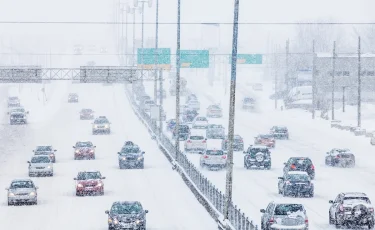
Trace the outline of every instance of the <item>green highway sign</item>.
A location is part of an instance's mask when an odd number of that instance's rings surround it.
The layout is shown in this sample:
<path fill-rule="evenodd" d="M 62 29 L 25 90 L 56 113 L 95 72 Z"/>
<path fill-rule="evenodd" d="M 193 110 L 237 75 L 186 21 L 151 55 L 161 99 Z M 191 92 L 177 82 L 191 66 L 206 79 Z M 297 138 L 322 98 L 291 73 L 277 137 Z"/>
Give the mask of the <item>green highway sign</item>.
<path fill-rule="evenodd" d="M 263 60 L 262 54 L 237 54 L 237 64 L 262 64 L 262 58 Z M 231 65 L 232 60 L 230 55 L 229 58 L 229 62 Z"/>
<path fill-rule="evenodd" d="M 181 68 L 209 68 L 209 50 L 181 50 L 180 53 L 180 58 Z"/>
<path fill-rule="evenodd" d="M 155 64 L 155 57 L 157 54 L 157 63 L 158 67 L 164 68 L 166 69 L 170 69 L 171 61 L 171 55 L 170 48 L 161 48 L 157 49 L 153 48 L 138 48 L 137 53 L 137 63 L 139 68 L 143 68 L 148 69 L 154 68 Z"/>

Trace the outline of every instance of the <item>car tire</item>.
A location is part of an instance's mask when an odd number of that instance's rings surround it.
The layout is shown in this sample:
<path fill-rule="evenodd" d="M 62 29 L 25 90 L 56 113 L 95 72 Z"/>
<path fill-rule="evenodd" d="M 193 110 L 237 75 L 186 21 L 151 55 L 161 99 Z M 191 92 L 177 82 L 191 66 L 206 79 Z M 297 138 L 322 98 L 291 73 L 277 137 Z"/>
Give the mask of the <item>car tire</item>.
<path fill-rule="evenodd" d="M 49 176 L 52 177 L 53 177 L 54 173 L 50 173 Z"/>
<path fill-rule="evenodd" d="M 314 197 L 314 191 L 312 191 L 309 193 L 309 197 L 312 198 Z"/>
<path fill-rule="evenodd" d="M 37 199 L 36 201 L 31 204 L 33 205 L 37 205 L 38 203 Z"/>
<path fill-rule="evenodd" d="M 269 165 L 265 167 L 265 169 L 270 170 L 271 169 L 271 165 Z"/>
<path fill-rule="evenodd" d="M 95 155 L 90 158 L 91 160 L 95 160 Z"/>
<path fill-rule="evenodd" d="M 337 215 L 335 215 L 335 217 L 334 224 L 336 229 L 340 229 L 341 227 L 338 222 L 337 219 Z"/>
<path fill-rule="evenodd" d="M 105 192 L 104 193 L 104 189 L 103 187 L 102 191 L 100 191 L 99 195 L 102 196 L 104 196 Z"/>
<path fill-rule="evenodd" d="M 121 164 L 119 164 L 119 169 L 124 169 L 123 165 Z"/>
<path fill-rule="evenodd" d="M 283 197 L 287 197 L 287 194 L 284 188 L 282 192 Z"/>
<path fill-rule="evenodd" d="M 140 169 L 144 169 L 144 162 L 142 162 L 139 166 L 138 168 Z"/>
<path fill-rule="evenodd" d="M 370 221 L 368 224 L 368 229 L 374 229 L 374 224 L 375 226 L 374 221 Z"/>
<path fill-rule="evenodd" d="M 80 193 L 76 191 L 76 196 L 81 196 L 81 194 Z"/>
<path fill-rule="evenodd" d="M 29 173 L 29 177 L 33 177 L 33 174 Z"/>
<path fill-rule="evenodd" d="M 12 206 L 13 204 L 11 202 L 10 203 L 8 199 L 8 206 Z"/>

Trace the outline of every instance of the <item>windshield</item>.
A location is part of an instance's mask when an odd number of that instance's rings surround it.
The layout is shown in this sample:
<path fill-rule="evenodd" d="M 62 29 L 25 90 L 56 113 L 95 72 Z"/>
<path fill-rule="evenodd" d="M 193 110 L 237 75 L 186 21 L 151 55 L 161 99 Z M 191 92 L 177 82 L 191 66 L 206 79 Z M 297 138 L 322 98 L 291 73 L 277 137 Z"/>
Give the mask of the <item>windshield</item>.
<path fill-rule="evenodd" d="M 69 94 L 69 97 L 77 97 L 79 95 L 75 94 Z"/>
<path fill-rule="evenodd" d="M 85 172 L 83 173 L 79 173 L 77 179 L 80 180 L 84 180 L 97 179 L 101 179 L 101 175 L 100 172 Z"/>
<path fill-rule="evenodd" d="M 266 148 L 249 148 L 248 153 L 252 154 L 252 155 L 260 152 L 263 153 L 269 153 L 269 150 Z"/>
<path fill-rule="evenodd" d="M 366 203 L 371 204 L 371 203 L 368 197 L 344 197 L 344 203 L 358 202 L 362 203 Z"/>
<path fill-rule="evenodd" d="M 140 152 L 140 148 L 137 146 L 130 146 L 122 148 L 120 153 L 123 154 L 134 153 L 138 153 Z"/>
<path fill-rule="evenodd" d="M 145 104 L 156 104 L 152 101 L 145 101 Z"/>
<path fill-rule="evenodd" d="M 93 111 L 90 109 L 83 109 L 82 112 L 85 113 L 91 113 Z"/>
<path fill-rule="evenodd" d="M 271 139 L 274 137 L 270 135 L 260 135 L 259 137 L 263 139 Z"/>
<path fill-rule="evenodd" d="M 246 103 L 253 103 L 254 101 L 254 99 L 250 98 L 245 98 L 244 101 Z"/>
<path fill-rule="evenodd" d="M 12 101 L 19 100 L 18 97 L 9 97 L 8 100 Z"/>
<path fill-rule="evenodd" d="M 49 158 L 50 157 L 33 157 L 31 161 L 31 163 L 49 163 L 51 162 Z"/>
<path fill-rule="evenodd" d="M 179 129 L 180 132 L 183 133 L 188 133 L 189 131 L 189 126 L 180 126 Z"/>
<path fill-rule="evenodd" d="M 76 142 L 76 147 L 93 147 L 93 144 L 90 142 L 78 142 L 77 144 Z"/>
<path fill-rule="evenodd" d="M 199 121 L 207 121 L 207 118 L 203 117 L 197 117 L 196 120 Z"/>
<path fill-rule="evenodd" d="M 15 108 L 17 109 L 12 109 L 11 112 L 14 113 L 23 113 L 26 111 L 22 108 Z"/>
<path fill-rule="evenodd" d="M 300 166 L 305 165 L 311 165 L 312 163 L 310 159 L 302 158 L 294 158 L 296 159 L 292 159 L 292 164 L 297 165 L 302 165 Z"/>
<path fill-rule="evenodd" d="M 213 110 L 220 110 L 220 107 L 218 106 L 210 106 L 210 109 Z"/>
<path fill-rule="evenodd" d="M 98 119 L 93 122 L 96 124 L 104 124 L 108 123 L 108 120 L 106 119 Z"/>
<path fill-rule="evenodd" d="M 36 151 L 53 151 L 52 146 L 38 146 L 36 149 Z"/>
<path fill-rule="evenodd" d="M 111 213 L 116 215 L 127 214 L 137 214 L 142 212 L 142 208 L 140 204 L 135 203 L 133 204 L 119 204 L 113 205 L 111 209 Z"/>
<path fill-rule="evenodd" d="M 190 136 L 190 138 L 188 139 L 193 140 L 202 140 L 205 138 L 202 136 Z"/>
<path fill-rule="evenodd" d="M 275 129 L 275 132 L 278 132 L 283 133 L 288 132 L 287 128 L 283 128 L 279 127 Z"/>
<path fill-rule="evenodd" d="M 289 174 L 286 179 L 292 181 L 310 181 L 310 177 L 306 174 Z"/>
<path fill-rule="evenodd" d="M 274 214 L 277 215 L 289 215 L 293 213 L 299 212 L 303 212 L 304 210 L 302 205 L 300 204 L 278 204 L 275 209 Z"/>
<path fill-rule="evenodd" d="M 15 181 L 14 183 L 13 181 L 10 187 L 10 189 L 26 188 L 34 188 L 34 186 L 33 182 L 29 181 Z"/>
<path fill-rule="evenodd" d="M 209 128 L 217 129 L 221 128 L 219 129 L 223 128 L 221 125 L 210 125 Z"/>
<path fill-rule="evenodd" d="M 206 153 L 206 155 L 224 155 L 224 152 L 221 150 L 207 150 Z"/>

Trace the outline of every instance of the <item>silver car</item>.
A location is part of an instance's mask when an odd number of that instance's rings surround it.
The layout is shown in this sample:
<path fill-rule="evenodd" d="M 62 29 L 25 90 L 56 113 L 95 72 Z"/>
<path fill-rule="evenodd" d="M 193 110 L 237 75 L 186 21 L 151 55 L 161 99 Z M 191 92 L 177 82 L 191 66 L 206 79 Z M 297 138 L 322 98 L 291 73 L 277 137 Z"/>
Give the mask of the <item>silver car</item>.
<path fill-rule="evenodd" d="M 7 192 L 8 202 L 8 206 L 18 204 L 32 204 L 36 205 L 37 203 L 37 191 L 38 187 L 36 187 L 32 180 L 28 179 L 19 179 L 17 180 L 13 180 L 11 183 L 9 188 L 6 188 Z"/>
<path fill-rule="evenodd" d="M 100 117 L 96 118 L 92 124 L 92 134 L 94 135 L 98 133 L 105 133 L 110 134 L 111 130 L 110 124 L 111 124 L 108 119 L 104 116 L 98 116 Z"/>
<path fill-rule="evenodd" d="M 142 109 L 143 107 L 144 112 L 150 112 L 151 108 L 151 106 L 154 106 L 155 104 L 155 102 L 151 100 L 145 100 L 141 105 Z"/>
<path fill-rule="evenodd" d="M 56 161 L 56 159 L 55 152 L 58 151 L 52 148 L 54 147 L 50 146 L 37 146 L 33 151 L 35 156 L 49 156 L 50 160 L 51 158 L 52 163 L 55 163 Z"/>
<path fill-rule="evenodd" d="M 202 154 L 200 158 L 200 165 L 203 169 L 203 167 L 207 167 L 210 169 L 217 168 L 221 169 L 226 167 L 227 163 L 227 153 L 222 150 L 210 149 L 205 150 L 207 151 L 201 152 L 199 153 Z"/>
<path fill-rule="evenodd" d="M 37 155 L 39 156 L 33 156 L 31 160 L 32 161 L 28 161 L 29 165 L 29 176 L 40 176 L 38 175 L 47 176 L 53 176 L 53 164 L 49 156 L 41 155 Z"/>
<path fill-rule="evenodd" d="M 190 136 L 185 142 L 184 146 L 185 152 L 196 151 L 205 151 L 207 148 L 207 140 L 204 136 L 200 135 L 190 135 Z"/>
<path fill-rule="evenodd" d="M 208 123 L 208 121 L 206 117 L 204 117 L 198 116 L 200 117 L 196 117 L 194 121 L 193 120 L 192 128 L 195 129 L 207 129 Z"/>
<path fill-rule="evenodd" d="M 8 107 L 19 107 L 20 105 L 20 99 L 17 97 L 8 97 Z"/>
<path fill-rule="evenodd" d="M 210 118 L 216 117 L 217 118 L 221 118 L 222 116 L 222 108 L 218 105 L 210 105 L 207 109 L 207 114 L 206 116 Z"/>

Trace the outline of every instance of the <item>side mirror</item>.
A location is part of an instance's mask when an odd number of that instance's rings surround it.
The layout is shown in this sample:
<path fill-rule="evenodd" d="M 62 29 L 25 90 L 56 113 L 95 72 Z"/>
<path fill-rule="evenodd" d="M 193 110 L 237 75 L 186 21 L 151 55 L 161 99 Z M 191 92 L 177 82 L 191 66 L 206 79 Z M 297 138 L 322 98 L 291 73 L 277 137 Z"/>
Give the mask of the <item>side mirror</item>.
<path fill-rule="evenodd" d="M 116 153 L 119 155 L 122 153 L 118 152 Z"/>
<path fill-rule="evenodd" d="M 203 152 L 199 152 L 199 154 L 203 154 Z"/>
<path fill-rule="evenodd" d="M 282 177 L 278 177 L 279 180 L 284 180 L 284 178 Z"/>
<path fill-rule="evenodd" d="M 28 114 L 29 114 L 29 111 L 25 112 Z"/>
<path fill-rule="evenodd" d="M 30 161 L 28 161 L 26 162 L 30 164 Z"/>
<path fill-rule="evenodd" d="M 150 211 L 146 210 L 145 209 L 145 213 L 148 213 Z"/>
<path fill-rule="evenodd" d="M 286 165 L 288 164 L 284 162 L 283 164 Z"/>
<path fill-rule="evenodd" d="M 264 209 L 260 209 L 261 214 L 262 213 L 265 213 L 265 210 Z"/>
<path fill-rule="evenodd" d="M 101 179 L 106 179 L 106 177 L 102 177 Z"/>
<path fill-rule="evenodd" d="M 55 153 L 57 150 L 54 150 Z"/>
<path fill-rule="evenodd" d="M 109 211 L 107 210 L 106 209 L 105 214 L 109 214 Z"/>
<path fill-rule="evenodd" d="M 36 185 L 35 189 L 39 189 L 38 185 L 37 187 Z"/>
<path fill-rule="evenodd" d="M 334 203 L 333 200 L 329 200 L 329 203 L 332 204 Z"/>
<path fill-rule="evenodd" d="M 32 150 L 32 152 L 35 152 L 35 150 Z"/>
<path fill-rule="evenodd" d="M 92 147 L 96 148 L 96 146 L 94 146 Z"/>
<path fill-rule="evenodd" d="M 145 152 L 142 152 L 142 154 L 145 154 Z"/>
<path fill-rule="evenodd" d="M 72 147 L 75 148 L 75 146 Z"/>
<path fill-rule="evenodd" d="M 8 186 L 7 188 L 6 186 L 5 190 L 9 190 Z"/>
<path fill-rule="evenodd" d="M 329 153 L 330 152 L 326 152 L 327 156 Z"/>
<path fill-rule="evenodd" d="M 77 178 L 74 178 L 74 180 L 77 180 Z"/>

